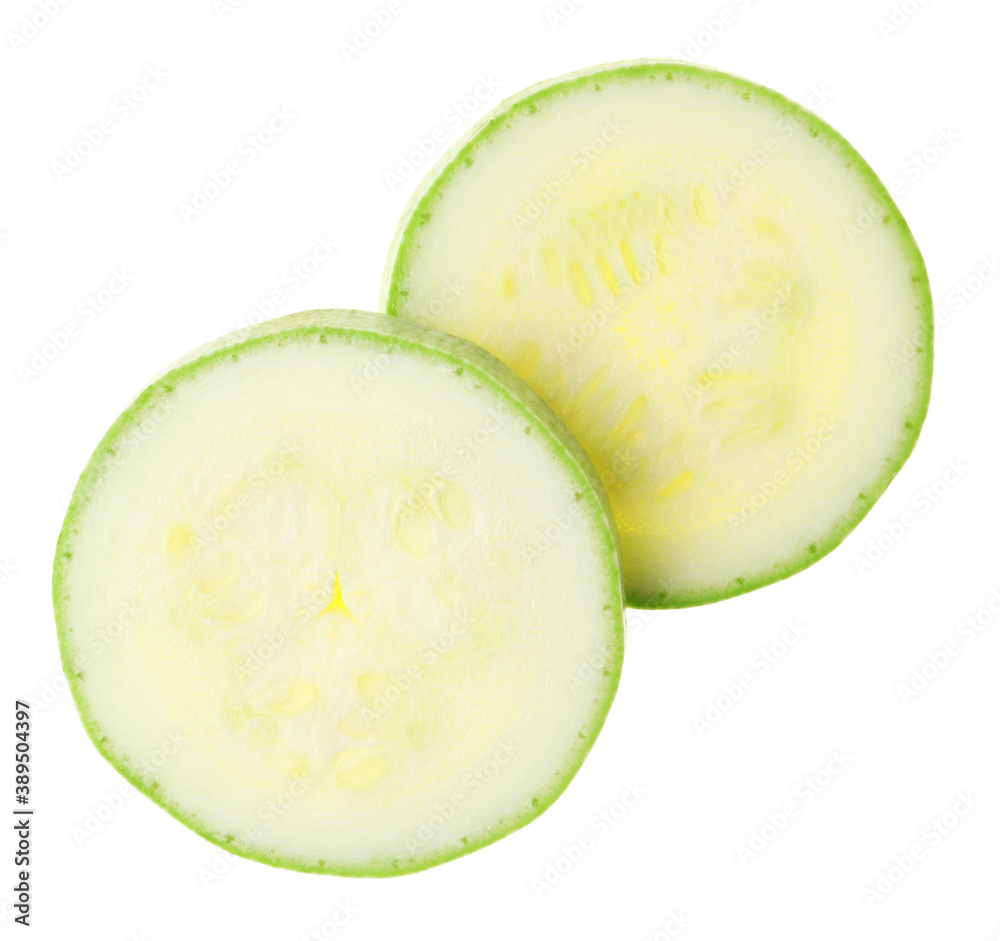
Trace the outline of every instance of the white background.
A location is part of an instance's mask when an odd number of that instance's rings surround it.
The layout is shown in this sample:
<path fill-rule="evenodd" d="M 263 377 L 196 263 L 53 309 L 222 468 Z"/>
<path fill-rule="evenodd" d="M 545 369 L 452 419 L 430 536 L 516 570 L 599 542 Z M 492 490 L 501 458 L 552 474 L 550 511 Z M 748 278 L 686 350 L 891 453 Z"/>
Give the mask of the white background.
<path fill-rule="evenodd" d="M 10 0 L 0 14 L 0 250 L 3 434 L 0 600 L 4 621 L 3 698 L 12 743 L 14 696 L 34 701 L 34 928 L 36 938 L 166 939 L 332 937 L 338 903 L 357 910 L 338 938 L 605 939 L 692 938 L 996 939 L 1000 934 L 1000 616 L 985 611 L 977 638 L 967 644 L 957 630 L 998 592 L 997 285 L 976 275 L 998 257 L 997 6 L 985 0 L 871 0 L 700 0 L 683 4 L 630 0 L 552 1 L 395 0 L 386 25 L 362 50 L 345 46 L 385 2 L 68 2 L 46 24 L 38 3 Z M 871 514 L 834 554 L 786 582 L 706 608 L 633 615 L 621 690 L 593 753 L 564 796 L 540 819 L 500 843 L 430 871 L 393 880 L 349 880 L 272 869 L 219 852 L 140 795 L 118 796 L 123 781 L 87 741 L 60 672 L 49 586 L 54 543 L 75 479 L 107 426 L 155 373 L 192 347 L 256 318 L 254 306 L 284 287 L 273 314 L 315 307 L 377 307 L 384 258 L 398 218 L 422 169 L 399 181 L 387 176 L 439 127 L 432 159 L 499 101 L 529 84 L 607 60 L 670 56 L 691 58 L 748 76 L 813 107 L 853 142 L 898 196 L 928 263 L 938 310 L 937 364 L 930 415 L 914 455 Z M 898 686 L 950 640 L 959 652 L 921 694 L 904 704 Z M 232 157 L 243 166 L 223 193 L 189 222 L 180 209 Z M 745 866 L 738 851 L 791 799 L 798 814 Z M 917 842 L 926 855 L 876 903 L 864 891 Z M 755 683 L 707 732 L 694 724 L 744 671 Z M 246 161 L 240 144 L 264 127 L 276 107 L 294 116 L 269 147 Z M 759 651 L 777 642 L 791 619 L 805 632 L 765 676 L 752 664 Z M 943 838 L 926 830 L 968 792 L 976 807 Z M 123 269 L 129 284 L 85 323 L 81 307 Z M 595 824 L 631 784 L 645 794 L 604 833 Z M 106 117 L 112 130 L 68 173 L 60 165 Z M 851 759 L 817 794 L 814 777 L 838 748 Z M 314 269 L 294 293 L 282 279 L 295 264 Z M 888 550 L 862 572 L 858 562 L 880 536 Z M 308 261 L 324 236 L 340 246 L 324 261 Z M 12 859 L 4 849 L 0 900 L 13 882 Z M 15 38 L 33 14 L 44 24 L 24 44 Z M 72 321 L 79 328 L 62 350 L 48 346 Z M 21 936 L 3 901 L 0 935 Z M 131 90 L 147 73 L 156 87 L 140 102 Z M 907 510 L 916 522 L 897 538 L 889 532 Z"/>

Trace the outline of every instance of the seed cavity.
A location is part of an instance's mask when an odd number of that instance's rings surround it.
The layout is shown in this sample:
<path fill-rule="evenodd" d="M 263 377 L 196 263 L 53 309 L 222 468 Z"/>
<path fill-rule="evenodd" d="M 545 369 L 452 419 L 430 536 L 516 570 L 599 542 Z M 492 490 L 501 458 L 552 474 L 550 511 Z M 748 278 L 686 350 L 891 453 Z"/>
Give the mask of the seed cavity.
<path fill-rule="evenodd" d="M 421 747 L 427 743 L 431 737 L 432 725 L 432 717 L 428 714 L 422 714 L 410 719 L 404 723 L 404 732 L 407 743 L 413 748 L 417 748 Z"/>
<path fill-rule="evenodd" d="M 544 273 L 547 281 L 550 286 L 554 286 L 558 285 L 561 279 L 561 270 L 558 258 L 552 242 L 553 241 L 549 240 L 542 243 L 539 249 Z"/>
<path fill-rule="evenodd" d="M 263 596 L 261 592 L 255 590 L 239 588 L 231 588 L 217 595 L 206 604 L 205 609 L 206 617 L 211 621 L 230 625 L 247 623 L 257 618 L 263 610 Z"/>
<path fill-rule="evenodd" d="M 703 184 L 695 184 L 692 188 L 692 194 L 695 218 L 704 226 L 713 227 L 718 223 L 721 217 L 721 212 L 717 201 L 711 190 Z"/>
<path fill-rule="evenodd" d="M 566 408 L 568 413 L 579 412 L 592 400 L 605 381 L 609 373 L 609 367 L 601 366 L 594 370 L 587 381 L 570 400 Z"/>
<path fill-rule="evenodd" d="M 515 297 L 517 293 L 517 279 L 515 273 L 510 269 L 505 269 L 500 276 L 499 291 L 501 297 L 508 299 Z"/>
<path fill-rule="evenodd" d="M 660 195 L 658 203 L 658 208 L 659 214 L 669 232 L 675 235 L 679 234 L 683 230 L 684 226 L 683 218 L 675 203 L 666 195 Z"/>
<path fill-rule="evenodd" d="M 763 288 L 770 288 L 787 278 L 785 273 L 775 265 L 762 259 L 750 259 L 743 264 L 742 269 L 743 276 L 747 281 L 755 286 Z"/>
<path fill-rule="evenodd" d="M 619 293 L 619 286 L 618 281 L 607 259 L 602 255 L 598 255 L 595 259 L 595 266 L 608 289 L 614 294 Z"/>
<path fill-rule="evenodd" d="M 273 686 L 264 693 L 250 700 L 249 707 L 253 715 L 285 718 L 300 715 L 313 707 L 320 697 L 319 687 L 310 682 L 290 682 L 286 681 Z"/>
<path fill-rule="evenodd" d="M 749 397 L 725 397 L 713 400 L 704 406 L 703 413 L 708 417 L 734 417 L 744 415 L 758 406 L 760 400 Z"/>
<path fill-rule="evenodd" d="M 431 502 L 432 512 L 447 526 L 458 529 L 466 529 L 472 525 L 474 518 L 474 507 L 471 499 L 464 489 L 454 484 L 447 484 L 434 493 Z"/>
<path fill-rule="evenodd" d="M 161 543 L 161 550 L 169 561 L 175 563 L 184 561 L 192 554 L 196 540 L 194 531 L 185 524 L 176 524 L 167 529 Z"/>
<path fill-rule="evenodd" d="M 379 747 L 356 747 L 339 752 L 334 759 L 335 784 L 344 790 L 365 790 L 373 788 L 385 778 L 391 768 L 387 751 Z"/>
<path fill-rule="evenodd" d="M 394 521 L 392 535 L 398 547 L 406 553 L 415 557 L 422 557 L 429 552 L 433 544 L 433 533 L 432 518 L 429 512 L 424 508 L 414 509 L 404 506 L 397 511 Z"/>
<path fill-rule="evenodd" d="M 641 269 L 627 240 L 621 240 L 619 247 L 620 252 L 627 271 L 633 282 L 637 284 L 641 283 L 643 279 Z"/>
<path fill-rule="evenodd" d="M 535 375 L 542 360 L 542 348 L 536 341 L 521 341 L 513 349 L 510 355 L 509 362 L 512 368 L 523 378 L 528 380 Z"/>
<path fill-rule="evenodd" d="M 613 431 L 613 438 L 616 443 L 621 443 L 639 429 L 647 406 L 647 400 L 645 396 L 638 396 L 631 404 Z"/>
<path fill-rule="evenodd" d="M 403 697 L 403 691 L 398 683 L 390 675 L 382 673 L 361 674 L 356 682 L 359 697 L 364 705 L 378 712 L 384 712 Z"/>
<path fill-rule="evenodd" d="M 270 764 L 279 771 L 287 775 L 294 777 L 304 777 L 308 770 L 308 762 L 305 757 L 301 753 L 293 751 L 289 751 L 270 760 Z"/>
<path fill-rule="evenodd" d="M 729 449 L 734 448 L 740 448 L 757 441 L 771 430 L 775 426 L 768 424 L 761 424 L 736 431 L 724 437 L 720 443 L 722 447 Z"/>
<path fill-rule="evenodd" d="M 776 241 L 785 241 L 788 237 L 784 229 L 772 219 L 765 217 L 757 217 L 752 224 L 752 228 L 755 234 L 765 239 Z"/>
<path fill-rule="evenodd" d="M 581 305 L 588 306 L 593 302 L 593 295 L 587 278 L 582 266 L 576 261 L 571 261 L 568 267 L 568 273 L 572 291 Z"/>
<path fill-rule="evenodd" d="M 656 258 L 658 274 L 665 276 L 671 273 L 670 261 L 664 246 L 664 241 L 662 236 L 658 231 L 654 235 L 654 247 Z"/>
<path fill-rule="evenodd" d="M 670 500 L 690 490 L 694 486 L 695 478 L 691 472 L 685 471 L 663 486 L 659 491 L 657 495 L 660 500 Z"/>
<path fill-rule="evenodd" d="M 212 594 L 234 585 L 240 576 L 240 569 L 233 554 L 226 549 L 216 548 L 200 563 L 195 573 L 195 582 L 203 593 Z"/>

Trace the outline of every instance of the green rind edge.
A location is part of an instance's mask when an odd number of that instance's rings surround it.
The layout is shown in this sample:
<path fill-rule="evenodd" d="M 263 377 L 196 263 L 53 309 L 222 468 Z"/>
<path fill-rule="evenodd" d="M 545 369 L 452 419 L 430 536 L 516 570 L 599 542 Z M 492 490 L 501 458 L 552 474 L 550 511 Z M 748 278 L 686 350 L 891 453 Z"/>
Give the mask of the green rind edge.
<path fill-rule="evenodd" d="M 624 593 L 619 540 L 611 509 L 590 458 L 549 406 L 516 374 L 488 352 L 466 340 L 379 314 L 352 310 L 313 310 L 281 317 L 230 334 L 194 350 L 154 379 L 115 421 L 92 454 L 74 490 L 57 543 L 53 571 L 53 601 L 62 665 L 84 728 L 100 754 L 140 792 L 201 837 L 235 855 L 279 868 L 330 875 L 383 878 L 420 871 L 451 861 L 495 842 L 535 820 L 557 800 L 581 767 L 604 724 L 618 688 L 625 644 Z M 170 394 L 174 386 L 215 365 L 222 357 L 235 356 L 273 340 L 296 339 L 311 335 L 335 336 L 418 353 L 453 364 L 461 373 L 494 393 L 500 401 L 545 436 L 552 453 L 579 484 L 595 520 L 605 560 L 611 609 L 607 634 L 607 671 L 602 695 L 594 699 L 593 718 L 550 789 L 537 795 L 538 805 L 456 850 L 427 855 L 404 865 L 341 866 L 256 852 L 191 820 L 151 783 L 115 752 L 92 713 L 78 681 L 82 674 L 74 665 L 65 570 L 71 559 L 76 524 L 98 480 L 104 459 L 115 454 L 116 443 L 160 399 Z"/>
<path fill-rule="evenodd" d="M 865 183 L 886 213 L 885 219 L 896 232 L 902 252 L 911 264 L 911 278 L 921 322 L 921 343 L 912 407 L 895 450 L 886 457 L 884 470 L 867 487 L 825 537 L 812 541 L 816 550 L 753 577 L 739 578 L 714 588 L 680 594 L 664 590 L 626 592 L 628 607 L 640 609 L 684 608 L 716 602 L 776 583 L 813 565 L 839 545 L 871 510 L 913 451 L 929 407 L 933 366 L 933 301 L 927 269 L 912 232 L 887 188 L 857 150 L 835 129 L 812 112 L 777 91 L 728 72 L 680 61 L 648 59 L 599 65 L 537 84 L 503 101 L 457 143 L 431 169 L 409 201 L 398 226 L 386 260 L 380 304 L 389 316 L 402 316 L 400 294 L 420 227 L 429 219 L 435 203 L 441 198 L 457 166 L 473 158 L 476 151 L 504 130 L 503 121 L 510 114 L 525 110 L 543 100 L 581 89 L 599 75 L 615 73 L 615 77 L 682 76 L 689 80 L 705 80 L 759 97 L 801 121 L 812 134 L 836 148 Z"/>

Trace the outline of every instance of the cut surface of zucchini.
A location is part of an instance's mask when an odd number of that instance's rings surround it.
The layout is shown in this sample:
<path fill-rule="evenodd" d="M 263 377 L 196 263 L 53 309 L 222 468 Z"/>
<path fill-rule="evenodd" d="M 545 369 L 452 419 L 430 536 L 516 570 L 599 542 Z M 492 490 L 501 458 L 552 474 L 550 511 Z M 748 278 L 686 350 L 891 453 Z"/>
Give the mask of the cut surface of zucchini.
<path fill-rule="evenodd" d="M 912 235 L 889 194 L 857 151 L 826 123 L 780 94 L 741 78 L 695 65 L 649 61 L 601 67 L 535 86 L 499 106 L 434 168 L 410 201 L 389 256 L 382 304 L 388 312 L 471 339 L 504 360 L 539 392 L 586 447 L 609 493 L 622 543 L 628 603 L 640 607 L 674 607 L 719 600 L 775 581 L 807 566 L 835 547 L 866 513 L 910 454 L 926 412 L 931 374 L 932 306 L 926 270 Z"/>
<path fill-rule="evenodd" d="M 606 498 L 583 450 L 533 391 L 499 361 L 468 342 L 380 314 L 315 310 L 271 321 L 198 350 L 150 384 L 110 429 L 79 480 L 59 541 L 54 574 L 54 599 L 64 666 L 85 726 L 101 753 L 141 790 L 186 824 L 227 850 L 274 865 L 316 872 L 384 876 L 422 869 L 482 847 L 539 815 L 563 790 L 591 748 L 617 687 L 623 644 L 622 582 L 616 532 Z"/>

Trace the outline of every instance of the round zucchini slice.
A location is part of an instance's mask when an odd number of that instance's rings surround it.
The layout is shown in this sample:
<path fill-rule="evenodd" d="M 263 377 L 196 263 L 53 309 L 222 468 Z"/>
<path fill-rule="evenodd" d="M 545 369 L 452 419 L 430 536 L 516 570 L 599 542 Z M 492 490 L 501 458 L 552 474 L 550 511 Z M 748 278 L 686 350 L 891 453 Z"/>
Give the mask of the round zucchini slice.
<path fill-rule="evenodd" d="M 889 194 L 862 157 L 829 125 L 780 94 L 741 78 L 695 65 L 646 60 L 597 68 L 538 85 L 503 103 L 446 156 L 411 199 L 390 252 L 382 301 L 385 311 L 471 339 L 507 362 L 554 408 L 587 449 L 610 496 L 622 543 L 628 604 L 638 607 L 675 607 L 715 601 L 779 580 L 810 565 L 838 544 L 872 506 L 912 450 L 927 408 L 931 375 L 932 305 L 927 273 L 910 231 Z"/>
<path fill-rule="evenodd" d="M 131 782 L 181 821 L 226 850 L 277 866 L 343 875 L 386 876 L 419 870 L 480 848 L 537 817 L 567 787 L 603 724 L 619 679 L 624 637 L 621 562 L 611 511 L 586 454 L 539 397 L 501 362 L 468 342 L 377 313 L 314 311 L 274 320 L 196 351 L 154 381 L 114 424 L 90 460 L 74 493 L 56 551 L 54 597 L 64 667 L 87 731 L 102 754 Z"/>

